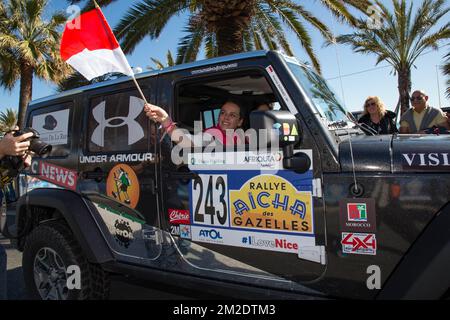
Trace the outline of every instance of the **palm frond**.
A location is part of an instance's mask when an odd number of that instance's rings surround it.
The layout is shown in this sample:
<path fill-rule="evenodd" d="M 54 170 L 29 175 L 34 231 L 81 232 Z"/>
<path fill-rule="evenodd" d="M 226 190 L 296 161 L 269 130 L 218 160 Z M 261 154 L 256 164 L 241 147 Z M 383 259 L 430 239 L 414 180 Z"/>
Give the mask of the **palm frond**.
<path fill-rule="evenodd" d="M 190 1 L 186 0 L 143 0 L 142 2 L 137 4 L 130 9 L 115 28 L 114 32 L 118 40 L 120 40 L 122 48 L 125 53 L 129 53 L 133 52 L 137 44 L 146 36 L 148 36 L 152 39 L 158 38 L 162 30 L 166 24 L 173 15 L 178 14 L 189 8 Z"/>

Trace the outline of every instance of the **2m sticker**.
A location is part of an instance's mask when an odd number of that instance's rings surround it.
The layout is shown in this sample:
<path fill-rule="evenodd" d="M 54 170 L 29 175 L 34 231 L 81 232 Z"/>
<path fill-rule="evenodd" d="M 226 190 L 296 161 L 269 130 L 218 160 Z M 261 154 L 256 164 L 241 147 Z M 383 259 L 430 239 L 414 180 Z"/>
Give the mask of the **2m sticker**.
<path fill-rule="evenodd" d="M 193 224 L 215 226 L 229 226 L 228 215 L 228 200 L 227 175 L 216 175 L 200 174 L 192 183 L 192 190 L 193 218 Z"/>

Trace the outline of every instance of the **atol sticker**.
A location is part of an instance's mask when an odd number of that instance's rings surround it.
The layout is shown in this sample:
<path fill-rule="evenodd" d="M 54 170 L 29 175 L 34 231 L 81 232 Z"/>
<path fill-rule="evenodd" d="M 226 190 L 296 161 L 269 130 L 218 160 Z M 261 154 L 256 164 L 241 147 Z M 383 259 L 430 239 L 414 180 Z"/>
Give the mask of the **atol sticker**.
<path fill-rule="evenodd" d="M 246 182 L 240 190 L 230 190 L 231 227 L 245 229 L 272 231 L 278 232 L 313 233 L 312 216 L 312 199 L 311 192 L 299 191 L 287 180 L 279 176 L 267 174 L 254 177 Z"/>
<path fill-rule="evenodd" d="M 192 234 L 192 240 L 194 241 L 210 243 L 219 244 L 224 244 L 225 242 L 224 235 L 225 231 L 220 229 L 209 228 L 201 227 L 193 227 L 191 228 Z"/>
<path fill-rule="evenodd" d="M 133 169 L 129 166 L 125 164 L 120 164 L 113 167 L 108 176 L 106 183 L 107 195 L 131 207 L 132 209 L 136 207 L 139 200 L 140 194 L 140 187 L 138 179 Z"/>
<path fill-rule="evenodd" d="M 169 223 L 172 224 L 190 224 L 190 215 L 189 210 L 174 209 L 170 209 L 168 210 L 169 218 Z"/>
<path fill-rule="evenodd" d="M 340 222 L 342 231 L 359 232 L 376 232 L 376 223 L 375 200 L 367 198 L 358 198 L 354 199 L 344 199 L 340 201 Z"/>
<path fill-rule="evenodd" d="M 72 190 L 76 190 L 78 176 L 76 171 L 72 170 L 52 164 L 47 162 L 41 161 L 33 161 L 31 168 L 32 172 L 37 175 L 37 178 L 47 181 L 55 185 L 68 189 Z"/>
<path fill-rule="evenodd" d="M 342 241 L 341 239 L 342 249 L 343 253 L 353 254 L 368 255 L 376 255 L 377 247 L 377 243 L 375 234 L 357 233 L 348 233 L 344 232 L 342 235 Z"/>

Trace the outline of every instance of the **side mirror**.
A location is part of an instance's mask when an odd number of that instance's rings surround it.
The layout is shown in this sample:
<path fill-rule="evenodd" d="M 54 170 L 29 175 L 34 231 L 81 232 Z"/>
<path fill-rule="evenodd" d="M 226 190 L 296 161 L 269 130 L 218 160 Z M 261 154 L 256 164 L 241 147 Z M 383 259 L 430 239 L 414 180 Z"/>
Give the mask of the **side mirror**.
<path fill-rule="evenodd" d="M 255 111 L 250 113 L 250 126 L 257 131 L 259 137 L 261 138 L 261 132 L 265 132 L 267 144 L 269 146 L 278 144 L 281 147 L 292 145 L 293 146 L 299 142 L 301 138 L 301 132 L 296 117 L 288 111 Z"/>
<path fill-rule="evenodd" d="M 305 153 L 299 152 L 294 155 L 294 146 L 301 141 L 302 136 L 302 132 L 296 117 L 287 111 L 255 111 L 250 114 L 250 122 L 251 128 L 256 130 L 261 141 L 262 141 L 261 132 L 266 134 L 265 138 L 267 142 L 267 147 L 279 144 L 283 151 L 283 168 L 293 170 L 298 173 L 304 173 L 311 167 L 311 160 Z"/>

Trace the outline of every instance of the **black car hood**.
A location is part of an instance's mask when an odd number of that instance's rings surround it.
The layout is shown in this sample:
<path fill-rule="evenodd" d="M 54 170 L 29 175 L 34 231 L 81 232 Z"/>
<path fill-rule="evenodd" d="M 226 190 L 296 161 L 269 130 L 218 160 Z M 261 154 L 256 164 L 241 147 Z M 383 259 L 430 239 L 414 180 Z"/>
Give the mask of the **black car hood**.
<path fill-rule="evenodd" d="M 383 135 L 381 136 L 364 136 L 352 137 L 351 142 L 355 167 L 355 171 L 360 172 L 368 171 L 385 172 L 450 172 L 450 135 Z M 350 140 L 348 139 L 340 143 L 339 148 L 339 156 L 342 172 L 348 172 L 352 171 L 352 162 L 350 148 Z"/>
<path fill-rule="evenodd" d="M 394 172 L 400 172 L 404 171 L 411 172 L 450 172 L 450 135 L 398 135 L 393 140 L 393 156 Z"/>
<path fill-rule="evenodd" d="M 370 136 L 360 135 L 344 141 L 339 144 L 339 158 L 342 172 L 352 171 L 352 164 L 351 149 L 353 152 L 353 156 L 355 168 L 355 171 L 363 172 L 366 171 L 391 172 L 391 160 L 390 149 L 392 137 L 391 135 Z"/>

